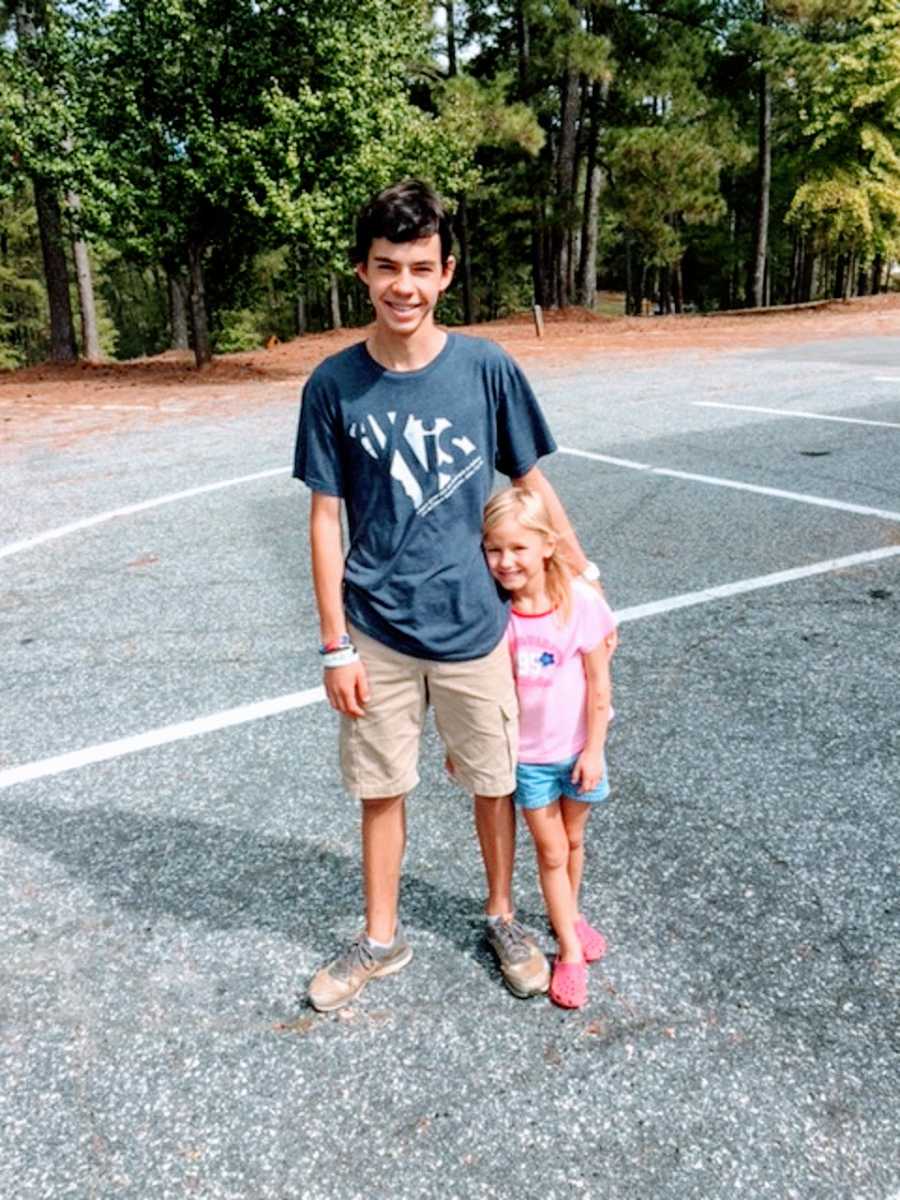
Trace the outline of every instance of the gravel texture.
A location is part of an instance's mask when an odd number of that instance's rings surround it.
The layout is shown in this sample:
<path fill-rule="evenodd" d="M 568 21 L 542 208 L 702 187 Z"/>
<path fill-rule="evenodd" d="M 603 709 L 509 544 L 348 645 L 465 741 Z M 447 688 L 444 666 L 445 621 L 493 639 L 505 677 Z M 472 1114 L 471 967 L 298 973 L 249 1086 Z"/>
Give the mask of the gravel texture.
<path fill-rule="evenodd" d="M 615 666 L 617 718 L 608 749 L 614 801 L 590 823 L 584 908 L 611 940 L 608 958 L 591 969 L 589 1005 L 575 1014 L 509 996 L 480 934 L 483 881 L 468 801 L 441 775 L 438 739 L 429 732 L 411 812 L 401 911 L 416 957 L 401 974 L 372 984 L 352 1008 L 326 1018 L 304 1006 L 307 979 L 360 923 L 358 813 L 338 784 L 333 716 L 323 704 L 0 790 L 0 1195 L 21 1200 L 199 1197 L 209 1200 L 414 1200 L 419 1197 L 662 1200 L 897 1200 L 900 1182 L 896 1111 L 900 1082 L 898 875 L 900 856 L 900 556 L 626 624 Z M 306 567 L 306 494 L 285 474 L 126 516 L 1 560 L 0 606 L 5 681 L 0 769 L 318 684 L 314 607 Z M 900 344 L 886 337 L 646 363 L 593 360 L 531 372 L 560 444 L 624 459 L 900 512 L 899 430 L 695 407 L 696 399 L 900 422 L 900 387 L 872 377 L 900 373 Z M 900 523 L 557 455 L 546 465 L 618 608 L 900 542 Z M 4 462 L 0 510 L 5 543 L 136 501 L 288 463 L 296 413 L 284 392 L 226 420 L 99 432 L 62 451 L 38 444 Z M 516 870 L 521 916 L 551 945 L 524 830 Z"/>

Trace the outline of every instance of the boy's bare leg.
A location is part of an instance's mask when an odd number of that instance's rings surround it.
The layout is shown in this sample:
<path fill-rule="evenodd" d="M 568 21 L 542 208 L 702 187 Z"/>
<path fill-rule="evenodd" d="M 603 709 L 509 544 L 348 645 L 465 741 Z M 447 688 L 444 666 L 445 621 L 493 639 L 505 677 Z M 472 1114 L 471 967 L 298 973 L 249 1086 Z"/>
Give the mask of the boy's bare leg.
<path fill-rule="evenodd" d="M 474 800 L 475 821 L 488 884 L 488 895 L 485 910 L 488 915 L 509 918 L 514 914 L 511 893 L 515 850 L 516 816 L 511 796 L 489 797 L 475 795 Z"/>
<path fill-rule="evenodd" d="M 366 911 L 366 931 L 359 933 L 339 956 L 319 970 L 309 985 L 308 1000 L 313 1007 L 322 1012 L 335 1011 L 352 1002 L 372 979 L 395 973 L 412 959 L 412 951 L 397 921 L 399 881 L 406 836 L 404 795 L 362 801 L 362 829 L 363 875 Z"/>
<path fill-rule="evenodd" d="M 397 925 L 399 885 L 402 862 L 406 843 L 405 795 L 362 800 L 362 855 L 367 935 L 375 941 L 386 944 L 393 940 Z"/>
<path fill-rule="evenodd" d="M 489 892 L 485 907 L 487 939 L 497 956 L 506 987 L 517 996 L 523 998 L 546 992 L 550 978 L 549 966 L 534 939 L 515 918 L 511 893 L 515 847 L 516 815 L 511 796 L 491 797 L 475 796 L 474 802 L 476 826 L 483 857 Z"/>

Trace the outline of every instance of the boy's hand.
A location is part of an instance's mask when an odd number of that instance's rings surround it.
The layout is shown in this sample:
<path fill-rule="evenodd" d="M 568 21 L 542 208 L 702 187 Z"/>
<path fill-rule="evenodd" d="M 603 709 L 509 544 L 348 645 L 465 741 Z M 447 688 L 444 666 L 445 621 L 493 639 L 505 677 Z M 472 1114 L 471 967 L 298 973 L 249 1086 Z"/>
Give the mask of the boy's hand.
<path fill-rule="evenodd" d="M 329 704 L 337 711 L 349 717 L 359 717 L 364 715 L 364 707 L 369 699 L 369 691 L 365 669 L 361 660 L 347 665 L 326 669 L 324 673 L 324 685 Z"/>
<path fill-rule="evenodd" d="M 604 766 L 602 751 L 592 752 L 586 750 L 578 757 L 571 774 L 571 780 L 573 784 L 577 784 L 579 792 L 583 794 L 594 790 L 603 778 Z"/>

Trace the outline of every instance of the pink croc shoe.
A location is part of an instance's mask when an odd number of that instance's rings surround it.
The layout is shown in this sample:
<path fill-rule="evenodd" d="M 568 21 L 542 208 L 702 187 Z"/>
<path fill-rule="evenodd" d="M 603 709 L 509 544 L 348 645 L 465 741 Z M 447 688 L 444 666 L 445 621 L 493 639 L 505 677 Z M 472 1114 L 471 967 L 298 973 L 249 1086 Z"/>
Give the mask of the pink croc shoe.
<path fill-rule="evenodd" d="M 587 974 L 585 962 L 575 963 L 563 963 L 557 957 L 554 962 L 549 990 L 550 999 L 559 1006 L 573 1009 L 582 1007 L 587 1001 Z"/>
<path fill-rule="evenodd" d="M 581 943 L 586 962 L 595 962 L 606 954 L 608 947 L 607 941 L 603 934 L 588 924 L 582 916 L 575 924 L 575 931 Z"/>

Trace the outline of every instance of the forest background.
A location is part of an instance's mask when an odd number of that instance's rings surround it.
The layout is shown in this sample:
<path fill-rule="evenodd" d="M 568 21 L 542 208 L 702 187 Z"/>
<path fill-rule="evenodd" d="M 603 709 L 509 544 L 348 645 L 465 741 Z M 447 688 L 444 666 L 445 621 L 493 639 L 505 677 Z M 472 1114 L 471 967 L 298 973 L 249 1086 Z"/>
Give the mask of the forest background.
<path fill-rule="evenodd" d="M 215 352 L 247 349 L 305 332 L 368 322 L 368 306 L 346 258 L 354 211 L 373 191 L 399 178 L 417 176 L 433 182 L 453 207 L 460 269 L 439 315 L 448 324 L 494 319 L 531 306 L 604 310 L 600 292 L 622 293 L 626 313 L 724 310 L 870 293 L 888 288 L 900 249 L 900 0 L 400 0 L 0 0 L 0 369 L 36 362 L 129 358 L 191 347 L 200 366 Z"/>

